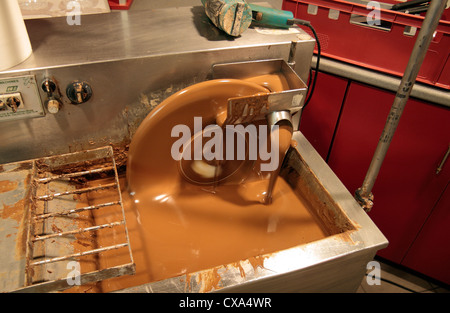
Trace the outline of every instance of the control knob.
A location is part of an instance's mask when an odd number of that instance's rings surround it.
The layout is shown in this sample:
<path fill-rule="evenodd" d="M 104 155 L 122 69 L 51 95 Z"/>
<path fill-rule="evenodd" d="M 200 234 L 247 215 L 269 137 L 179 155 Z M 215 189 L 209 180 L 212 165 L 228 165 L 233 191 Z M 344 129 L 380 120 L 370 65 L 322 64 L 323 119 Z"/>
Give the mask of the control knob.
<path fill-rule="evenodd" d="M 56 84 L 52 79 L 48 78 L 46 78 L 42 83 L 41 87 L 47 95 L 47 99 L 46 103 L 47 105 L 47 109 L 50 113 L 54 114 L 58 113 L 62 105 L 60 98 L 59 91 Z"/>
<path fill-rule="evenodd" d="M 85 82 L 74 81 L 67 86 L 66 90 L 66 94 L 69 100 L 74 104 L 79 104 L 83 103 L 87 101 L 91 98 L 92 94 L 92 90 L 89 84 Z"/>
<path fill-rule="evenodd" d="M 61 106 L 60 102 L 56 99 L 52 98 L 54 99 L 49 99 L 47 103 L 47 108 L 50 113 L 55 114 L 59 112 Z"/>

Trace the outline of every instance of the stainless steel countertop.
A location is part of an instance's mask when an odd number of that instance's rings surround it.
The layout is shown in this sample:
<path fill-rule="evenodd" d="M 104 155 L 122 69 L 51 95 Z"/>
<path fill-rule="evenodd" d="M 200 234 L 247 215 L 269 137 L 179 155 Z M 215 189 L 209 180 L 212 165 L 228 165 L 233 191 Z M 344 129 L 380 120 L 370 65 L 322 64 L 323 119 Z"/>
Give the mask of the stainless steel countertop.
<path fill-rule="evenodd" d="M 25 72 L 42 68 L 48 68 L 144 57 L 168 54 L 228 48 L 237 48 L 269 41 L 272 35 L 262 34 L 254 29 L 249 29 L 239 38 L 228 37 L 210 25 L 199 0 L 173 0 L 158 2 L 135 0 L 129 11 L 114 11 L 110 13 L 81 16 L 81 25 L 68 25 L 64 17 L 47 19 L 27 20 L 26 23 L 33 49 L 32 55 L 22 63 L 10 69 L 0 72 L 0 75 L 18 72 Z M 322 58 L 320 67 L 321 71 L 396 92 L 400 78 L 329 59 Z M 426 101 L 450 107 L 450 91 L 429 86 L 425 84 L 416 83 L 410 96 Z M 277 35 L 277 42 L 292 42 L 293 34 Z M 280 5 L 278 0 L 263 3 L 276 7 Z M 312 61 L 315 65 L 315 56 Z"/>
<path fill-rule="evenodd" d="M 66 17 L 60 17 L 47 19 L 27 20 L 26 24 L 33 50 L 32 54 L 27 60 L 16 66 L 0 73 L 4 73 L 82 64 L 169 54 L 226 48 L 236 48 L 268 42 L 268 37 L 275 36 L 277 42 L 292 42 L 293 34 L 279 35 L 272 35 L 262 34 L 254 29 L 248 29 L 241 37 L 235 38 L 226 35 L 222 32 L 211 26 L 202 6 L 193 7 L 179 7 L 155 10 L 151 9 L 124 11 L 114 11 L 105 14 L 85 15 L 81 16 L 81 25 L 69 25 L 65 22 Z"/>
<path fill-rule="evenodd" d="M 197 6 L 201 4 L 201 0 L 168 0 L 160 1 L 138 0 L 134 0 L 130 8 L 130 11 L 149 9 L 169 8 L 174 7 L 186 7 Z M 281 9 L 283 0 L 267 0 L 263 2 L 256 0 L 257 1 L 251 0 L 247 0 L 248 3 L 256 3 L 260 4 L 264 3 L 266 6 L 270 6 L 277 9 Z"/>

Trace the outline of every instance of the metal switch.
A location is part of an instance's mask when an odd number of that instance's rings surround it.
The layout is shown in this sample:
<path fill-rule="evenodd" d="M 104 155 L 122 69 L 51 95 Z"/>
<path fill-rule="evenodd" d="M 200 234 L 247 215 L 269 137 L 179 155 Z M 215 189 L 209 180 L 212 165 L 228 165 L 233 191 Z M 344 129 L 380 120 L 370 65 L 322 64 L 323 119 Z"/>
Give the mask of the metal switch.
<path fill-rule="evenodd" d="M 54 114 L 58 113 L 62 105 L 62 103 L 60 100 L 61 97 L 59 93 L 59 89 L 58 89 L 56 84 L 52 79 L 48 78 L 46 78 L 42 83 L 41 87 L 47 95 L 47 98 L 46 103 L 48 112 Z"/>

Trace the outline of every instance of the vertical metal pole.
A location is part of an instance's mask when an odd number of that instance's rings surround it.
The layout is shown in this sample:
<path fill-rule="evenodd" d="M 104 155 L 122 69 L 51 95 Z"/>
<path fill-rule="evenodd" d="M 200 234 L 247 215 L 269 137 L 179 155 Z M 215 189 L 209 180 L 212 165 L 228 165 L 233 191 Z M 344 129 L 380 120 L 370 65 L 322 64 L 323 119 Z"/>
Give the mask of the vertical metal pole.
<path fill-rule="evenodd" d="M 373 196 L 371 192 L 388 149 L 399 122 L 401 116 L 412 89 L 434 33 L 446 5 L 447 0 L 433 0 L 430 4 L 429 8 L 420 30 L 414 46 L 408 63 L 398 89 L 384 128 L 365 178 L 361 188 L 356 191 L 355 196 L 366 211 L 370 211 L 373 204 L 372 200 Z"/>

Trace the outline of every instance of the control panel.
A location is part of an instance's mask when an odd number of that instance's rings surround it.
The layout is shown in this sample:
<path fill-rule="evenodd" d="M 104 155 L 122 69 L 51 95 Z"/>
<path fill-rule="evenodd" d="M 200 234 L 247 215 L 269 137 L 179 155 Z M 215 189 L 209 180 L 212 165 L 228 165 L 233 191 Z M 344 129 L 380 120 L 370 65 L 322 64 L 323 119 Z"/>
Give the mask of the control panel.
<path fill-rule="evenodd" d="M 39 94 L 38 87 L 35 76 L 31 75 L 24 75 L 24 76 L 5 78 L 0 78 L 0 121 L 11 120 L 40 117 L 45 115 L 41 99 Z"/>

